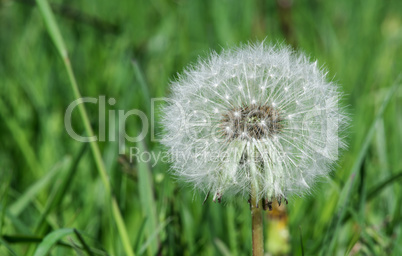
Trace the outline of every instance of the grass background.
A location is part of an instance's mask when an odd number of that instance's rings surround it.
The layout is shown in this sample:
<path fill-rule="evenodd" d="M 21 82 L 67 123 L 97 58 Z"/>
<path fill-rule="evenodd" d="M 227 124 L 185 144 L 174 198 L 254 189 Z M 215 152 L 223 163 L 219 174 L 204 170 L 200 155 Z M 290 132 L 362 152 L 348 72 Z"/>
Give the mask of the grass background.
<path fill-rule="evenodd" d="M 402 2 L 373 0 L 359 1 L 294 1 L 289 5 L 289 1 L 187 1 L 183 0 L 171 1 L 50 1 L 55 20 L 45 16 L 46 1 L 1 0 L 0 8 L 0 255 L 46 255 L 48 249 L 52 255 L 128 255 L 127 246 L 137 255 L 249 255 L 251 250 L 250 212 L 246 201 L 231 205 L 215 204 L 209 201 L 203 205 L 203 195 L 194 195 L 191 189 L 178 185 L 166 172 L 167 164 L 129 163 L 125 157 L 118 154 L 118 142 L 100 142 L 91 146 L 73 140 L 64 129 L 64 114 L 67 107 L 77 97 L 72 88 L 55 35 L 59 28 L 82 96 L 98 98 L 101 94 L 117 100 L 114 106 L 107 105 L 107 111 L 139 109 L 149 114 L 150 98 L 168 96 L 168 82 L 187 65 L 208 54 L 209 49 L 217 50 L 251 40 L 285 41 L 316 59 L 329 70 L 329 76 L 339 83 L 346 95 L 344 102 L 353 118 L 349 132 L 349 149 L 343 154 L 333 175 L 325 182 L 318 185 L 311 196 L 304 198 L 291 198 L 282 224 L 290 239 L 278 239 L 280 233 L 270 232 L 273 226 L 266 221 L 266 250 L 272 254 L 309 255 L 402 255 L 402 100 L 402 82 L 398 77 L 402 69 Z M 89 123 L 97 135 L 99 130 L 98 105 L 86 103 Z M 143 142 L 126 146 L 156 153 L 160 152 L 160 146 L 148 137 Z M 80 134 L 89 133 L 81 114 L 76 110 L 73 114 L 73 128 Z M 133 117 L 126 122 L 129 136 L 138 135 L 140 122 Z M 93 156 L 98 148 L 103 162 Z M 58 24 L 55 31 L 45 25 Z"/>

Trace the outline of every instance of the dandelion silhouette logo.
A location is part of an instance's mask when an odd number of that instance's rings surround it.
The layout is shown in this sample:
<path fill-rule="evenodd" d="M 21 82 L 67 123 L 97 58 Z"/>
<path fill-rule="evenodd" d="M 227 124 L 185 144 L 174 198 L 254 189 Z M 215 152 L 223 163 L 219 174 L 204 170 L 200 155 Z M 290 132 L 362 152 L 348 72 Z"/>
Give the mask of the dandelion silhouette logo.
<path fill-rule="evenodd" d="M 169 102 L 163 109 L 163 119 L 164 135 L 163 144 L 168 147 L 172 162 L 172 173 L 195 188 L 213 196 L 213 200 L 230 199 L 237 196 L 248 198 L 251 193 L 255 195 L 254 204 L 261 202 L 265 208 L 271 208 L 273 200 L 286 201 L 289 196 L 307 194 L 317 179 L 327 176 L 337 158 L 339 148 L 344 148 L 345 144 L 339 134 L 344 129 L 347 119 L 343 110 L 338 105 L 341 95 L 337 86 L 326 78 L 326 73 L 302 54 L 293 52 L 290 48 L 278 45 L 274 46 L 259 43 L 244 45 L 235 49 L 224 50 L 219 54 L 214 52 L 205 60 L 200 59 L 196 64 L 186 69 L 171 85 L 171 96 Z"/>

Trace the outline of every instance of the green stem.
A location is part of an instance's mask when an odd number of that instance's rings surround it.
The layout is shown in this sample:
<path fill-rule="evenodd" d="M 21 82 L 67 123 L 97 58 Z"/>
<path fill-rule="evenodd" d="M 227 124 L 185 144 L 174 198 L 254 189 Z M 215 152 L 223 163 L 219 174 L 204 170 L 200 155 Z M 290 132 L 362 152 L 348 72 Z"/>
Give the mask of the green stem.
<path fill-rule="evenodd" d="M 109 203 L 112 209 L 113 218 L 117 227 L 124 249 L 125 255 L 130 256 L 135 256 L 131 246 L 130 241 L 125 224 L 116 199 L 113 194 L 106 168 L 101 155 L 99 147 L 96 141 L 92 141 L 90 144 L 94 159 L 106 192 L 110 199 Z M 45 0 L 36 0 L 41 13 L 50 36 L 58 51 L 63 61 L 75 98 L 77 99 L 82 97 L 75 78 L 63 39 L 58 27 L 52 11 L 47 1 Z M 86 132 L 89 137 L 93 137 L 94 133 L 89 121 L 89 119 L 84 104 L 79 104 L 78 107 Z"/>
<path fill-rule="evenodd" d="M 253 256 L 264 256 L 263 223 L 262 206 L 261 201 L 258 196 L 259 192 L 259 186 L 257 177 L 257 173 L 259 170 L 256 164 L 255 151 L 254 146 L 248 144 L 248 156 L 250 159 L 250 171 L 252 179 L 251 183 L 250 204 L 251 208 L 252 226 L 252 240 Z"/>
<path fill-rule="evenodd" d="M 264 254 L 263 225 L 263 221 L 262 206 L 258 200 L 256 190 L 252 184 L 251 195 L 251 202 L 250 200 L 251 205 L 252 227 L 252 242 L 253 256 L 263 256 Z"/>

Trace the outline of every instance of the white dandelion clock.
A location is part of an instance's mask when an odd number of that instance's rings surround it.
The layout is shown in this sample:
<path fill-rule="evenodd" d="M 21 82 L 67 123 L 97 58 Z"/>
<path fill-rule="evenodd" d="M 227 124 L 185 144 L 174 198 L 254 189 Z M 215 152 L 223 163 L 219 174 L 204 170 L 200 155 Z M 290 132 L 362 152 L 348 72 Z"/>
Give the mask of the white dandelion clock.
<path fill-rule="evenodd" d="M 339 134 L 345 126 L 346 115 L 338 105 L 341 95 L 335 84 L 327 80 L 326 73 L 304 55 L 294 52 L 288 47 L 268 46 L 261 43 L 223 51 L 219 54 L 213 52 L 208 59 L 199 61 L 193 66 L 185 70 L 171 85 L 171 95 L 168 105 L 163 108 L 164 145 L 168 147 L 172 162 L 172 173 L 180 179 L 189 183 L 195 188 L 213 196 L 214 201 L 237 196 L 248 198 L 251 193 L 255 195 L 255 204 L 262 202 L 264 208 L 271 208 L 272 200 L 286 201 L 289 196 L 306 194 L 318 179 L 327 176 L 337 158 L 339 148 L 346 147 Z"/>

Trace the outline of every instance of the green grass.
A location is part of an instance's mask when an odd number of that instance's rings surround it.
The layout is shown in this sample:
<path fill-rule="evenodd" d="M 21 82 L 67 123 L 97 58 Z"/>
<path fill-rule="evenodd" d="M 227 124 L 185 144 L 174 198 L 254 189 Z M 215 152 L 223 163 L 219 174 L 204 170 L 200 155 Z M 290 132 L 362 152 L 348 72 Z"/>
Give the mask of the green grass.
<path fill-rule="evenodd" d="M 290 255 L 402 255 L 402 82 L 400 75 L 402 68 L 402 2 L 371 0 L 363 1 L 294 1 L 290 9 L 279 8 L 274 1 L 160 1 L 51 1 L 48 9 L 46 1 L 7 0 L 0 3 L 0 255 L 46 255 L 47 250 L 53 255 L 175 255 L 249 255 L 251 250 L 250 212 L 247 201 L 232 205 L 216 204 L 210 199 L 203 205 L 204 195 L 194 195 L 192 190 L 179 184 L 167 173 L 168 165 L 137 162 L 131 164 L 119 154 L 118 142 L 97 142 L 87 146 L 72 139 L 64 129 L 64 114 L 69 104 L 79 96 L 99 98 L 100 94 L 117 100 L 115 105 L 106 107 L 106 121 L 110 116 L 108 110 L 115 110 L 117 123 L 118 110 L 140 109 L 149 115 L 151 98 L 168 96 L 168 82 L 188 64 L 196 61 L 199 55 L 206 56 L 210 48 L 216 50 L 252 40 L 284 41 L 303 51 L 326 67 L 345 93 L 344 102 L 352 120 L 348 135 L 349 149 L 343 153 L 331 178 L 317 185 L 311 195 L 304 198 L 292 197 L 287 207 Z M 73 113 L 73 127 L 78 134 L 99 135 L 98 105 L 88 103 Z M 131 146 L 157 154 L 162 148 L 148 135 L 142 143 L 126 143 L 127 156 Z M 141 130 L 139 119 L 131 116 L 126 125 L 128 135 L 134 137 Z M 276 239 L 266 235 L 266 240 Z"/>

